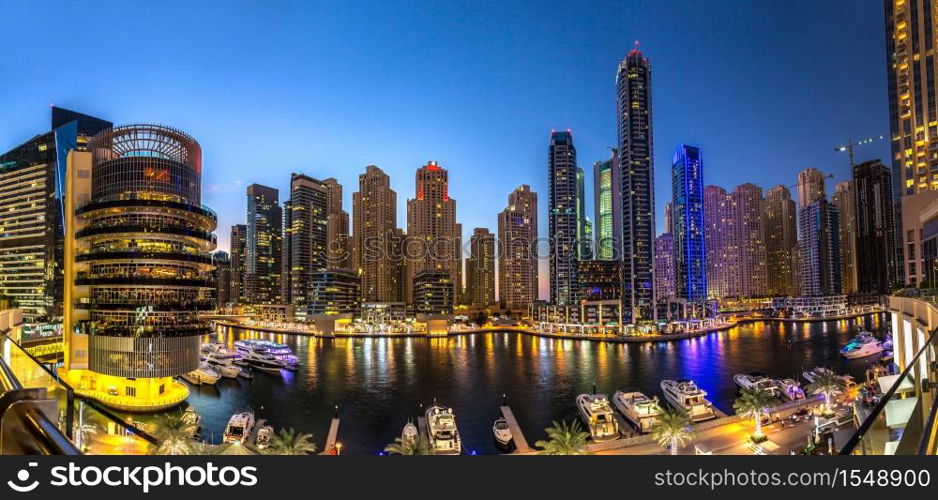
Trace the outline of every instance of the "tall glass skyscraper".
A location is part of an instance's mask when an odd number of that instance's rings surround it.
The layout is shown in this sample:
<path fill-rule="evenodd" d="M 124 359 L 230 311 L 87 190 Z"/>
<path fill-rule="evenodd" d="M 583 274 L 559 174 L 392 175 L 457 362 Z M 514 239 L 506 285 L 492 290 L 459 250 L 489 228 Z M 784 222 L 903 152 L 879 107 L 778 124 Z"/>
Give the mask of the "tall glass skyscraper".
<path fill-rule="evenodd" d="M 633 322 L 654 317 L 654 244 L 655 230 L 651 83 L 651 69 L 648 59 L 643 56 L 636 46 L 619 65 L 616 79 L 617 91 L 617 113 L 618 147 L 622 195 L 622 254 L 624 262 L 623 290 L 622 297 L 625 316 Z"/>
<path fill-rule="evenodd" d="M 617 151 L 613 148 L 611 159 L 594 163 L 594 221 L 595 249 L 596 257 L 601 260 L 610 260 L 621 257 L 617 252 L 617 244 L 620 240 L 617 236 L 621 230 L 621 193 Z"/>
<path fill-rule="evenodd" d="M 548 155 L 548 197 L 549 235 L 551 239 L 549 264 L 550 278 L 550 302 L 556 305 L 572 305 L 575 300 L 577 285 L 576 269 L 579 255 L 577 242 L 580 234 L 580 227 L 578 215 L 578 191 L 576 153 L 571 132 L 552 132 Z"/>
<path fill-rule="evenodd" d="M 247 187 L 247 221 L 245 251 L 245 279 L 247 300 L 254 303 L 276 304 L 281 302 L 282 255 L 282 209 L 278 202 L 279 190 L 257 184 L 253 184 Z"/>
<path fill-rule="evenodd" d="M 704 232 L 703 189 L 704 191 L 702 155 L 699 148 L 691 145 L 680 145 L 674 152 L 672 163 L 672 224 L 674 251 L 675 292 L 678 297 L 693 301 L 702 301 L 707 299 L 706 258 Z"/>

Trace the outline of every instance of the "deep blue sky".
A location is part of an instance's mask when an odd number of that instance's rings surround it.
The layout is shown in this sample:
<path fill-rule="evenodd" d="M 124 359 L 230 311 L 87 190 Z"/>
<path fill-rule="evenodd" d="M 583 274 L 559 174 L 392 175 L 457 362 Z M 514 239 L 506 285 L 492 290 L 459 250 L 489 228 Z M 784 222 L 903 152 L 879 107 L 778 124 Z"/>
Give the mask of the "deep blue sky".
<path fill-rule="evenodd" d="M 220 248 L 228 248 L 228 225 L 244 221 L 244 188 L 253 181 L 279 188 L 283 200 L 293 170 L 321 178 L 335 177 L 344 185 L 347 211 L 364 166 L 375 163 L 390 174 L 399 199 L 399 222 L 404 228 L 406 199 L 414 195 L 414 170 L 433 158 L 450 171 L 450 192 L 457 201 L 457 216 L 467 235 L 478 226 L 496 229 L 496 217 L 514 186 L 529 183 L 541 198 L 541 233 L 546 234 L 546 153 L 550 130 L 572 128 L 580 166 L 589 171 L 615 141 L 614 79 L 617 63 L 638 39 L 653 68 L 655 162 L 659 231 L 665 202 L 670 198 L 670 154 L 681 141 L 703 147 L 706 183 L 728 187 L 750 181 L 765 187 L 795 184 L 797 171 L 812 165 L 843 180 L 849 173 L 847 157 L 832 150 L 848 138 L 888 133 L 882 3 L 878 0 L 692 1 L 646 0 L 538 2 L 287 2 L 28 2 L 0 0 L 2 63 L 0 69 L 0 151 L 48 129 L 49 103 L 119 122 L 157 122 L 176 126 L 194 135 L 203 146 L 204 202 L 218 210 Z M 889 156 L 886 141 L 858 150 L 858 160 Z"/>

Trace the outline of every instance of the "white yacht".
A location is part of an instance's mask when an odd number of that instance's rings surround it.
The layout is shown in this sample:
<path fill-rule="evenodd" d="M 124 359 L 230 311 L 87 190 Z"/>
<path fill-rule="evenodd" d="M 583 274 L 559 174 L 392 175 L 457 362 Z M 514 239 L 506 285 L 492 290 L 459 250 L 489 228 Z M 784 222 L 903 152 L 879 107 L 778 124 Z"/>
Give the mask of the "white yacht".
<path fill-rule="evenodd" d="M 404 425 L 401 436 L 402 441 L 412 443 L 417 441 L 419 432 L 417 426 L 412 422 L 409 419 L 408 422 Z"/>
<path fill-rule="evenodd" d="M 658 421 L 662 411 L 658 403 L 657 398 L 653 399 L 649 398 L 641 392 L 627 392 L 618 391 L 612 396 L 613 404 L 625 417 L 630 422 L 642 433 L 648 433 Z"/>
<path fill-rule="evenodd" d="M 664 393 L 665 397 L 672 406 L 684 410 L 692 421 L 697 422 L 708 420 L 716 417 L 711 402 L 706 399 L 707 393 L 701 389 L 697 387 L 693 381 L 685 379 L 679 380 L 663 380 L 660 385 Z"/>
<path fill-rule="evenodd" d="M 509 448 L 513 437 L 512 433 L 506 419 L 502 417 L 495 420 L 493 424 L 493 435 L 498 445 L 503 448 Z"/>
<path fill-rule="evenodd" d="M 874 338 L 870 332 L 863 332 L 849 341 L 840 351 L 843 356 L 848 359 L 855 359 L 874 355 L 883 352 L 885 349 L 880 341 Z"/>
<path fill-rule="evenodd" d="M 819 375 L 827 373 L 834 374 L 830 369 L 823 367 L 816 367 L 812 369 L 804 371 L 801 375 L 810 383 L 815 383 L 817 380 Z M 857 385 L 853 377 L 849 375 L 834 375 L 837 383 L 846 389 L 851 389 Z"/>
<path fill-rule="evenodd" d="M 606 441 L 615 439 L 619 437 L 618 423 L 615 418 L 612 408 L 604 394 L 581 394 L 576 397 L 576 402 L 580 415 L 591 435 L 593 441 Z"/>
<path fill-rule="evenodd" d="M 454 414 L 452 409 L 435 404 L 426 410 L 426 415 L 428 430 L 428 435 L 431 453 L 438 455 L 457 455 L 461 453 L 461 442 L 457 428 Z"/>
<path fill-rule="evenodd" d="M 188 406 L 183 413 L 182 418 L 183 422 L 191 426 L 194 431 L 197 431 L 201 426 L 202 417 L 192 406 Z"/>
<path fill-rule="evenodd" d="M 226 426 L 224 432 L 224 443 L 233 443 L 237 442 L 244 443 L 250 435 L 255 424 L 254 416 L 253 412 L 249 411 L 233 415 Z"/>
<path fill-rule="evenodd" d="M 805 399 L 805 394 L 798 381 L 791 379 L 777 379 L 775 382 L 781 396 L 786 399 L 792 401 Z"/>
<path fill-rule="evenodd" d="M 273 436 L 273 428 L 269 425 L 265 425 L 260 428 L 255 439 L 255 447 L 259 449 L 259 450 L 263 450 L 269 447 L 271 440 Z"/>
<path fill-rule="evenodd" d="M 249 379 L 253 379 L 254 375 L 250 368 L 247 366 L 239 366 L 239 372 L 238 376 L 242 378 Z"/>
<path fill-rule="evenodd" d="M 740 374 L 734 375 L 734 381 L 741 389 L 760 390 L 766 391 L 774 397 L 778 397 L 778 392 L 779 390 L 775 382 L 766 375 L 758 373 L 753 373 L 748 375 L 744 374 Z"/>
<path fill-rule="evenodd" d="M 283 362 L 266 353 L 253 350 L 248 352 L 242 359 L 246 364 L 259 370 L 271 373 L 278 373 L 285 367 Z"/>
<path fill-rule="evenodd" d="M 203 384 L 214 385 L 221 377 L 218 373 L 206 364 L 202 364 L 194 371 L 181 375 L 185 380 L 195 385 L 199 385 Z"/>

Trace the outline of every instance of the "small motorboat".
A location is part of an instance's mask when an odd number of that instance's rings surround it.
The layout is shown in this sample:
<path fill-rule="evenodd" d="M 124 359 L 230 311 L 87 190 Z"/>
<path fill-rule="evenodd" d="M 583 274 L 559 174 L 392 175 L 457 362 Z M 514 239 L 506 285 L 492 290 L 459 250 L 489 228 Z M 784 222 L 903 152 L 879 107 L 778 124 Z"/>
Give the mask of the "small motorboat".
<path fill-rule="evenodd" d="M 775 381 L 781 395 L 786 399 L 792 401 L 803 399 L 805 399 L 805 394 L 798 381 L 791 379 L 779 379 Z"/>
<path fill-rule="evenodd" d="M 264 425 L 258 432 L 255 441 L 255 445 L 259 450 L 263 450 L 269 447 L 273 434 L 273 430 L 272 426 L 268 425 Z"/>
<path fill-rule="evenodd" d="M 243 443 L 247 440 L 251 433 L 255 424 L 255 421 L 253 412 L 248 411 L 233 415 L 226 426 L 224 432 L 223 439 L 225 443 L 234 443 L 236 442 Z"/>
<path fill-rule="evenodd" d="M 192 426 L 193 431 L 197 431 L 201 426 L 202 416 L 196 411 L 194 407 L 190 406 L 183 412 L 182 419 L 187 425 Z"/>
<path fill-rule="evenodd" d="M 201 382 L 197 375 L 195 375 L 195 372 L 188 372 L 180 375 L 180 377 L 190 384 L 195 385 L 201 385 Z M 115 392 L 116 394 L 116 389 Z"/>
<path fill-rule="evenodd" d="M 494 421 L 493 428 L 493 433 L 495 440 L 499 446 L 506 449 L 510 447 L 513 437 L 507 421 L 505 418 L 499 418 Z"/>
<path fill-rule="evenodd" d="M 401 436 L 402 441 L 412 443 L 417 441 L 419 432 L 417 427 L 412 421 L 408 420 L 408 422 L 404 425 Z"/>
<path fill-rule="evenodd" d="M 243 367 L 239 367 L 239 371 L 238 376 L 239 377 L 247 379 L 253 379 L 254 375 L 250 368 L 245 366 L 241 366 Z"/>

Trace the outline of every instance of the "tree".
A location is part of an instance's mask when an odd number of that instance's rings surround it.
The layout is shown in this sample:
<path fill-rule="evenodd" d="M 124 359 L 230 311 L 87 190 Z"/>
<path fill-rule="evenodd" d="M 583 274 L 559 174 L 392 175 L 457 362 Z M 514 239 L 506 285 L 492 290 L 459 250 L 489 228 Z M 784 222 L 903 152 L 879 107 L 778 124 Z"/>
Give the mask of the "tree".
<path fill-rule="evenodd" d="M 831 412 L 831 401 L 834 396 L 842 392 L 841 386 L 837 377 L 831 370 L 825 370 L 821 371 L 815 371 L 815 381 L 806 387 L 810 394 L 822 394 L 824 398 L 824 406 L 826 414 Z"/>
<path fill-rule="evenodd" d="M 548 440 L 540 440 L 535 443 L 535 446 L 542 449 L 538 453 L 545 455 L 584 455 L 589 453 L 586 447 L 589 433 L 584 432 L 578 421 L 575 420 L 569 423 L 553 421 L 552 426 L 545 429 L 548 436 Z"/>
<path fill-rule="evenodd" d="M 762 416 L 767 409 L 771 406 L 774 401 L 772 395 L 766 390 L 759 388 L 753 388 L 751 389 L 743 388 L 740 395 L 734 402 L 734 409 L 738 415 L 744 416 L 751 420 L 755 420 L 755 430 L 752 438 L 759 439 L 765 436 L 762 432 Z"/>
<path fill-rule="evenodd" d="M 317 447 L 312 441 L 313 435 L 308 433 L 297 433 L 292 427 L 288 429 L 281 429 L 278 434 L 272 437 L 270 446 L 266 451 L 267 454 L 274 455 L 308 455 L 316 452 Z"/>
<path fill-rule="evenodd" d="M 429 446 L 425 438 L 421 436 L 414 440 L 405 440 L 400 437 L 396 438 L 394 442 L 387 445 L 384 450 L 386 453 L 394 455 L 429 455 L 430 453 Z"/>
<path fill-rule="evenodd" d="M 666 409 L 658 420 L 657 424 L 652 430 L 651 437 L 664 448 L 670 448 L 672 455 L 677 455 L 678 448 L 683 446 L 693 438 L 694 432 L 691 427 L 692 423 L 690 419 L 684 411 L 672 409 Z"/>
<path fill-rule="evenodd" d="M 151 454 L 162 455 L 192 455 L 198 452 L 193 436 L 196 430 L 195 425 L 185 419 L 182 412 L 170 412 L 156 416 L 154 427 L 153 437 L 159 442 L 151 450 Z"/>
<path fill-rule="evenodd" d="M 74 424 L 74 434 L 76 438 L 76 444 L 79 449 L 83 451 L 87 450 L 90 439 L 99 432 L 100 428 L 93 420 L 94 416 L 89 406 L 84 403 L 84 401 L 79 401 L 78 414 L 77 419 Z"/>

